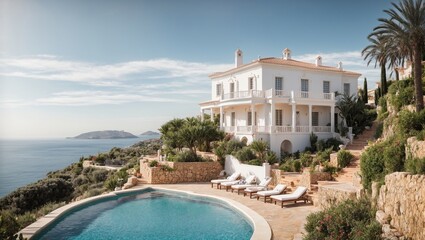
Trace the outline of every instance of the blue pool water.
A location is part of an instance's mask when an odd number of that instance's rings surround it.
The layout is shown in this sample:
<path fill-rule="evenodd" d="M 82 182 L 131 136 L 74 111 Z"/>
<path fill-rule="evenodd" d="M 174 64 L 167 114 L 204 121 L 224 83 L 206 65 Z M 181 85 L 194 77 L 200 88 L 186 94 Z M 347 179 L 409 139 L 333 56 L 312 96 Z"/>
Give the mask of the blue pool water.
<path fill-rule="evenodd" d="M 68 214 L 53 226 L 48 228 L 42 236 L 34 239 L 76 239 L 80 240 L 105 239 L 138 239 L 161 240 L 200 239 L 211 240 L 215 239 L 226 240 L 235 239 L 242 240 L 251 238 L 253 231 L 252 227 L 242 215 L 219 201 L 187 195 L 180 195 L 173 193 L 153 191 L 104 201 L 82 208 L 72 213 Z"/>

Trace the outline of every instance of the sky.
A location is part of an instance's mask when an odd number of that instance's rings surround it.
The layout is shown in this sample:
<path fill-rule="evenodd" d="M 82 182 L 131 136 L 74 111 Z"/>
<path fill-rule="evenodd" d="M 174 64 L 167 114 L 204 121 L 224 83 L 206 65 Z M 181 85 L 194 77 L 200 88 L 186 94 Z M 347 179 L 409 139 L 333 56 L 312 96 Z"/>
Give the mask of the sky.
<path fill-rule="evenodd" d="M 0 138 L 58 138 L 71 137 L 87 131 L 104 130 L 124 130 L 137 135 L 148 130 L 156 130 L 164 123 L 174 118 L 194 116 L 200 114 L 199 102 L 210 100 L 211 84 L 208 74 L 234 67 L 234 51 L 239 48 L 244 52 L 244 63 L 260 57 L 281 57 L 283 48 L 291 48 L 293 59 L 314 63 L 316 55 L 321 55 L 324 65 L 335 66 L 341 60 L 344 69 L 361 73 L 359 85 L 367 78 L 370 90 L 379 79 L 379 70 L 367 65 L 361 56 L 361 50 L 368 45 L 367 36 L 378 23 L 377 18 L 386 16 L 382 11 L 391 7 L 390 1 L 380 0 L 343 1 L 339 0 L 258 1 L 232 0 L 205 1 L 193 0 L 120 1 L 104 0 L 31 0 L 0 0 Z"/>

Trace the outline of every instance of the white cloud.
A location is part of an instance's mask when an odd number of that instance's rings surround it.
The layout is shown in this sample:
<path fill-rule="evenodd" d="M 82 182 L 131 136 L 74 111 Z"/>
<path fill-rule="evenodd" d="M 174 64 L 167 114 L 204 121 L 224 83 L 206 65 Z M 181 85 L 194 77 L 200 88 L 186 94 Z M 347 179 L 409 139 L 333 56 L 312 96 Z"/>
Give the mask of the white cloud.
<path fill-rule="evenodd" d="M 128 77 L 136 75 L 144 77 L 141 79 L 192 78 L 201 76 L 206 78 L 210 73 L 230 68 L 230 64 L 214 64 L 191 62 L 182 61 L 167 59 L 158 59 L 143 61 L 133 61 L 114 64 L 104 64 L 104 65 L 82 62 L 64 60 L 51 56 L 38 55 L 33 57 L 0 59 L 0 76 L 28 78 L 47 80 L 80 82 L 98 86 L 116 85 L 120 81 L 125 81 Z"/>

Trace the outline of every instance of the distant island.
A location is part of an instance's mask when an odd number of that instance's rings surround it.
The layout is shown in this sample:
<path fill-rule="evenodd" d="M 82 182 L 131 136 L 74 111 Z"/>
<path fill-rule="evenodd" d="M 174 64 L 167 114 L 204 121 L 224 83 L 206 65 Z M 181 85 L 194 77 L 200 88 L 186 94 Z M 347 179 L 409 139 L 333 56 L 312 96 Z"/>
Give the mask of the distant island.
<path fill-rule="evenodd" d="M 133 138 L 138 138 L 138 137 L 128 132 L 123 131 L 111 130 L 107 130 L 103 131 L 94 131 L 81 134 L 72 138 L 79 139 L 114 139 Z"/>
<path fill-rule="evenodd" d="M 160 133 L 152 131 L 147 131 L 141 134 L 139 135 L 160 135 Z"/>

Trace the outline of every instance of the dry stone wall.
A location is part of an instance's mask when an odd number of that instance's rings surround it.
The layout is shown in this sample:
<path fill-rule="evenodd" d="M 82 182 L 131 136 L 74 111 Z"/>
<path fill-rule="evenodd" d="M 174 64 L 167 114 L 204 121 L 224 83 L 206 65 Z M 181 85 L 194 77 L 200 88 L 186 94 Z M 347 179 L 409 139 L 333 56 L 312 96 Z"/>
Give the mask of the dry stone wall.
<path fill-rule="evenodd" d="M 413 158 L 425 158 L 425 141 L 418 141 L 416 137 L 412 137 L 407 139 L 406 150 L 406 156 Z"/>
<path fill-rule="evenodd" d="M 143 177 L 148 183 L 155 184 L 171 184 L 175 183 L 198 182 L 207 182 L 218 177 L 220 173 L 223 169 L 219 162 L 162 162 L 160 166 L 156 167 L 149 167 L 149 163 L 146 163 L 141 160 L 140 165 L 140 171 Z M 161 165 L 165 165 L 169 168 L 162 167 Z"/>
<path fill-rule="evenodd" d="M 340 183 L 334 183 L 336 184 L 323 185 L 319 185 L 317 203 L 314 204 L 321 209 L 325 209 L 335 205 L 346 200 L 351 199 L 355 200 L 359 194 L 360 196 L 359 189 L 350 184 Z"/>
<path fill-rule="evenodd" d="M 330 173 L 324 172 L 312 172 L 309 170 L 305 170 L 302 175 L 300 183 L 301 186 L 305 186 L 309 188 L 311 191 L 311 184 L 317 184 L 319 180 L 320 181 L 328 181 L 332 180 L 332 177 Z"/>
<path fill-rule="evenodd" d="M 400 233 L 406 237 L 413 239 L 425 239 L 425 175 L 414 175 L 404 172 L 397 172 L 387 175 L 385 178 L 385 184 L 380 189 L 377 204 L 378 211 L 376 216 L 378 221 L 383 225 L 384 234 L 390 235 L 392 239 L 397 239 L 397 233 Z"/>

